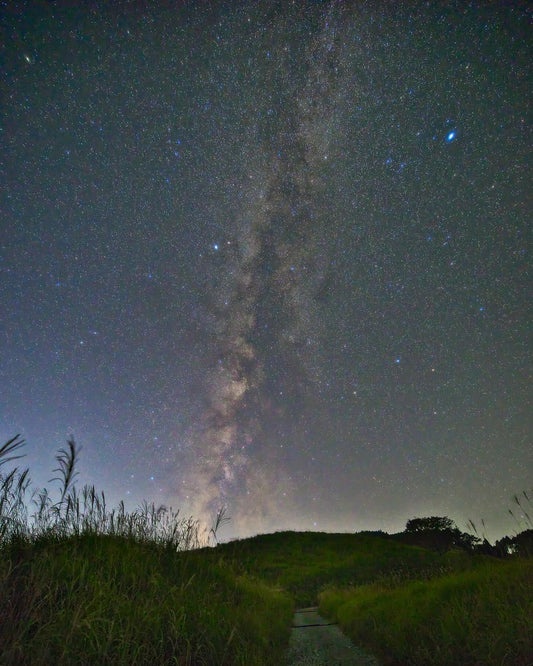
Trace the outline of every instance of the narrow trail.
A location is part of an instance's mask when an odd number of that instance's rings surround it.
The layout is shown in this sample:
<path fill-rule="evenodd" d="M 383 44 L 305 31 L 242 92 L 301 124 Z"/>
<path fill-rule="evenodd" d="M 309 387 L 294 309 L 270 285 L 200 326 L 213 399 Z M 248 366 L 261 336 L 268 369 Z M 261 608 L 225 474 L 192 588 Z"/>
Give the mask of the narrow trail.
<path fill-rule="evenodd" d="M 336 624 L 330 622 L 319 615 L 317 606 L 297 610 L 293 620 L 293 625 L 287 657 L 287 666 L 329 666 L 340 665 L 365 666 L 379 666 L 379 662 L 373 657 L 354 645 L 340 630 Z"/>

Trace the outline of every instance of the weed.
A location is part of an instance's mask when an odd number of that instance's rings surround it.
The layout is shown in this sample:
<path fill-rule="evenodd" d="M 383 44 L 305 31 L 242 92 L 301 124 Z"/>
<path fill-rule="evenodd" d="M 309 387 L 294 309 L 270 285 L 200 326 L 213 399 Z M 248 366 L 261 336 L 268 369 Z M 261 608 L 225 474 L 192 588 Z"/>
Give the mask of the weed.
<path fill-rule="evenodd" d="M 528 666 L 533 652 L 533 605 L 530 592 L 533 585 L 533 561 L 520 559 L 505 561 L 492 558 L 478 558 L 477 563 L 468 569 L 425 581 L 411 581 L 393 588 L 374 583 L 346 590 L 330 589 L 320 594 L 320 609 L 326 616 L 336 618 L 345 632 L 355 641 L 373 651 L 389 664 L 405 664 L 434 666 L 452 664 L 512 664 L 518 666 Z"/>
<path fill-rule="evenodd" d="M 145 502 L 135 511 L 127 512 L 123 503 L 109 509 L 104 494 L 87 485 L 79 492 L 75 484 L 79 450 L 72 438 L 58 454 L 53 482 L 60 485 L 53 494 L 47 489 L 31 492 L 28 470 L 15 469 L 0 477 L 0 649 L 3 664 L 176 664 L 185 665 L 234 664 L 270 664 L 281 656 L 288 642 L 293 603 L 287 595 L 237 574 L 226 563 L 214 561 L 195 552 L 212 537 L 216 540 L 217 528 L 227 519 L 221 511 L 208 535 L 193 518 L 183 518 L 177 511 Z M 0 465 L 19 459 L 18 450 L 24 443 L 18 436 L 0 448 Z"/>
<path fill-rule="evenodd" d="M 282 532 L 217 545 L 217 531 L 228 518 L 221 510 L 208 533 L 197 521 L 167 507 L 146 503 L 129 512 L 122 503 L 110 509 L 103 493 L 88 485 L 78 490 L 75 484 L 79 451 L 73 439 L 56 455 L 55 488 L 32 491 L 28 469 L 15 468 L 3 474 L 6 463 L 19 460 L 24 440 L 15 436 L 0 449 L 0 651 L 2 664 L 104 664 L 253 665 L 283 663 L 294 606 L 312 605 L 319 596 L 321 612 L 338 620 L 348 635 L 392 664 L 514 664 L 524 666 L 533 650 L 533 610 L 530 592 L 533 582 L 533 561 L 517 556 L 530 553 L 530 530 L 502 542 L 508 557 L 498 559 L 463 549 L 440 552 L 405 542 L 405 536 L 380 533 L 338 534 Z M 529 520 L 528 494 L 516 498 L 521 521 Z"/>

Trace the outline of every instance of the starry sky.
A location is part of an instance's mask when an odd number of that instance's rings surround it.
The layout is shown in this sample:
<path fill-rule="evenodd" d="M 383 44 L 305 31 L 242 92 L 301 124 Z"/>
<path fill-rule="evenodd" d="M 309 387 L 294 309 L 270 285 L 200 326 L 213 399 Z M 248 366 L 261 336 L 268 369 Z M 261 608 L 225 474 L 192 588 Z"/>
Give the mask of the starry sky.
<path fill-rule="evenodd" d="M 512 494 L 532 487 L 529 305 L 530 124 L 529 109 L 531 42 L 528 2 L 289 2 L 257 0 L 245 2 L 114 3 L 1 2 L 0 243 L 0 437 L 3 442 L 20 431 L 27 441 L 25 462 L 40 487 L 52 477 L 55 453 L 71 433 L 81 446 L 79 483 L 94 483 L 113 504 L 123 498 L 132 509 L 144 498 L 209 522 L 219 506 L 228 506 L 228 537 L 282 529 L 340 531 L 375 529 L 398 531 L 414 515 L 449 515 L 464 529 L 467 520 L 485 520 L 489 540 L 514 530 L 507 513 Z"/>

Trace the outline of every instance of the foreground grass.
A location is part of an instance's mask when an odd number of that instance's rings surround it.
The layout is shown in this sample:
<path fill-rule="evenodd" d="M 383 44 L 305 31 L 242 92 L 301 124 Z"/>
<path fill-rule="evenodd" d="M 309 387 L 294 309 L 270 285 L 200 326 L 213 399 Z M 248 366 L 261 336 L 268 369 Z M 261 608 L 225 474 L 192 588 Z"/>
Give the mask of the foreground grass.
<path fill-rule="evenodd" d="M 364 585 L 350 589 L 330 589 L 319 594 L 320 611 L 328 617 L 336 619 L 345 633 L 355 642 L 366 647 L 380 658 L 384 664 L 440 665 L 461 664 L 531 666 L 533 660 L 533 561 L 522 559 L 507 561 L 474 559 L 465 570 L 424 581 L 412 581 L 397 585 L 382 583 Z"/>
<path fill-rule="evenodd" d="M 321 613 L 336 618 L 353 641 L 380 657 L 384 664 L 509 664 L 525 666 L 533 650 L 533 624 L 532 613 L 533 561 L 518 559 L 503 561 L 462 552 L 434 553 L 370 534 L 285 533 L 256 537 L 211 548 L 177 552 L 174 547 L 122 536 L 86 533 L 67 537 L 41 536 L 34 540 L 14 539 L 0 550 L 0 650 L 2 664 L 103 664 L 254 665 L 283 663 L 294 606 L 315 602 L 318 588 Z M 333 583 L 340 587 L 323 589 Z"/>
<path fill-rule="evenodd" d="M 215 547 L 176 552 L 175 541 L 161 543 L 141 536 L 147 532 L 144 528 L 136 534 L 121 535 L 83 530 L 78 534 L 66 534 L 61 530 L 34 537 L 13 538 L 0 549 L 0 647 L 3 664 L 105 664 L 254 665 L 283 663 L 283 653 L 287 649 L 294 607 L 315 602 L 318 590 L 333 582 L 343 584 L 368 581 L 384 575 L 420 575 L 442 564 L 434 553 L 377 536 L 361 534 L 281 533 L 260 536 Z"/>
<path fill-rule="evenodd" d="M 5 464 L 19 459 L 24 442 L 18 435 L 0 447 L 0 662 L 2 666 L 32 664 L 157 665 L 176 664 L 181 666 L 271 664 L 281 660 L 289 638 L 292 603 L 288 595 L 273 590 L 259 580 L 252 581 L 223 562 L 208 558 L 197 549 L 206 539 L 193 519 L 182 519 L 177 512 L 145 503 L 130 513 L 121 502 L 116 509 L 108 509 L 104 494 L 87 485 L 79 492 L 75 485 L 78 448 L 72 439 L 57 453 L 56 488 L 31 491 L 28 469 L 3 472 Z M 224 519 L 221 511 L 210 534 L 216 539 L 216 528 Z"/>
<path fill-rule="evenodd" d="M 3 465 L 19 458 L 23 441 L 17 436 L 0 447 L 0 663 L 4 666 L 61 664 L 219 666 L 283 664 L 294 607 L 314 604 L 318 594 L 323 614 L 337 617 L 345 631 L 356 641 L 383 657 L 385 664 L 531 664 L 533 626 L 531 596 L 533 565 L 531 560 L 501 561 L 464 551 L 436 552 L 382 533 L 338 534 L 281 532 L 210 547 L 200 547 L 216 539 L 217 529 L 226 519 L 222 510 L 209 533 L 200 531 L 197 521 L 181 518 L 177 511 L 144 503 L 129 513 L 121 502 L 117 508 L 108 509 L 104 495 L 89 485 L 78 491 L 75 484 L 78 449 L 72 439 L 57 455 L 56 488 L 31 491 L 28 470 L 4 471 Z"/>
<path fill-rule="evenodd" d="M 226 566 L 208 561 L 191 553 L 178 553 L 152 544 L 136 542 L 122 538 L 86 535 L 59 541 L 13 545 L 2 553 L 0 564 L 0 647 L 2 664 L 196 664 L 270 664 L 280 662 L 288 641 L 292 604 L 288 596 L 271 590 L 266 585 L 237 576 Z"/>

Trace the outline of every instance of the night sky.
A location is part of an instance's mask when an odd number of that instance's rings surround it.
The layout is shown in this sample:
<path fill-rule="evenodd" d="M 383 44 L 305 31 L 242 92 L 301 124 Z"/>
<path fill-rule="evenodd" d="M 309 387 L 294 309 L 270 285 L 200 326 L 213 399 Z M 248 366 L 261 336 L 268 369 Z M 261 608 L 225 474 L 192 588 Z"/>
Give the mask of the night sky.
<path fill-rule="evenodd" d="M 228 2 L 124 3 L 1 3 L 0 430 L 2 443 L 20 431 L 27 441 L 25 462 L 40 487 L 53 476 L 54 456 L 71 433 L 81 447 L 79 484 L 94 483 L 114 505 L 122 498 L 131 509 L 145 499 L 209 521 L 220 505 L 229 507 L 228 537 L 282 529 L 399 531 L 410 516 L 449 515 L 464 530 L 467 520 L 485 520 L 489 540 L 516 529 L 507 512 L 512 494 L 532 487 L 529 313 L 530 128 L 528 110 L 532 51 L 528 3 L 494 2 Z"/>

